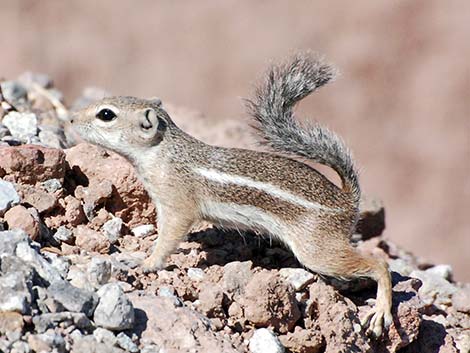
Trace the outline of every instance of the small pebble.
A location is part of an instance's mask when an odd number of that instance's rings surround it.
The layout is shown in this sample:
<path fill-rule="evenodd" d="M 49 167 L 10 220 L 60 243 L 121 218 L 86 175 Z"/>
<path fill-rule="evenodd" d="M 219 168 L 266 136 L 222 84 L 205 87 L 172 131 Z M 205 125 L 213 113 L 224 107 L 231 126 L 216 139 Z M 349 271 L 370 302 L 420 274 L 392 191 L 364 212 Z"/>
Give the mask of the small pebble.
<path fill-rule="evenodd" d="M 154 226 L 150 224 L 145 224 L 147 225 L 141 225 L 136 227 L 131 230 L 132 234 L 137 237 L 145 237 L 155 232 L 155 228 Z"/>

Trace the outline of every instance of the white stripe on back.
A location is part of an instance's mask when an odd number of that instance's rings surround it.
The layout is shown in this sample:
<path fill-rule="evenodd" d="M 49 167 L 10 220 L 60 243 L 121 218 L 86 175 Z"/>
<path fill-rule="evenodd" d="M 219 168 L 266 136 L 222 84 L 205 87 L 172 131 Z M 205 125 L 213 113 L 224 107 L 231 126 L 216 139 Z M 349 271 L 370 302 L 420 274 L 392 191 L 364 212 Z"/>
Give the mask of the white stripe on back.
<path fill-rule="evenodd" d="M 195 172 L 212 181 L 222 184 L 232 184 L 257 189 L 277 198 L 296 204 L 305 208 L 337 212 L 343 211 L 338 208 L 331 208 L 324 206 L 319 203 L 310 201 L 300 197 L 271 184 L 254 180 L 247 177 L 229 174 L 217 171 L 213 169 L 197 168 L 192 168 Z"/>

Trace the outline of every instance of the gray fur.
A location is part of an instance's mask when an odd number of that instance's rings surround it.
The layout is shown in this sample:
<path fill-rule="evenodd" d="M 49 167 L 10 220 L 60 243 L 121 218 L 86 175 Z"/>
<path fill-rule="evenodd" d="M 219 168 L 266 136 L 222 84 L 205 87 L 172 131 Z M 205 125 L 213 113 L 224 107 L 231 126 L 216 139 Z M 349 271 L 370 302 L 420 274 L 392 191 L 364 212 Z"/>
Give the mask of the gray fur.
<path fill-rule="evenodd" d="M 340 137 L 328 129 L 316 123 L 311 123 L 305 128 L 295 119 L 293 109 L 296 103 L 317 89 L 330 81 L 335 77 L 336 71 L 333 67 L 325 63 L 319 56 L 309 53 L 302 53 L 295 56 L 289 61 L 284 64 L 272 67 L 267 74 L 264 84 L 257 89 L 254 100 L 247 100 L 247 105 L 250 113 L 255 119 L 257 123 L 255 127 L 265 143 L 278 152 L 300 156 L 326 165 L 334 169 L 341 177 L 344 191 L 350 194 L 354 205 L 358 208 L 360 197 L 360 189 L 357 172 L 350 152 Z"/>

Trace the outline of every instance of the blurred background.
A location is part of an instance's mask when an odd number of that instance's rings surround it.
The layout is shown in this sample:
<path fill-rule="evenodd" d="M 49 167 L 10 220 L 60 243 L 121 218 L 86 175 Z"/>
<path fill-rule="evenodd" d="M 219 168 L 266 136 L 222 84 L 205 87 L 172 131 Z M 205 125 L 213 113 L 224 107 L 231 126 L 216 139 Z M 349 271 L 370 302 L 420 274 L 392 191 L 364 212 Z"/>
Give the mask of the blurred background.
<path fill-rule="evenodd" d="M 98 86 L 113 93 L 146 97 L 158 96 L 166 102 L 202 112 L 206 117 L 202 129 L 236 120 L 241 123 L 241 134 L 250 134 L 243 121 L 246 117 L 240 97 L 246 97 L 271 60 L 282 59 L 298 49 L 311 49 L 325 55 L 342 73 L 339 79 L 302 103 L 299 113 L 324 123 L 342 135 L 351 147 L 360 166 L 364 193 L 383 199 L 386 209 L 387 237 L 433 263 L 451 263 L 458 280 L 470 280 L 470 2 L 458 1 L 322 1 L 200 1 L 196 2 L 170 1 L 66 1 L 0 0 L 0 77 L 13 78 L 27 70 L 49 74 L 69 104 L 88 86 Z M 228 136 L 226 145 L 237 145 L 237 140 Z"/>

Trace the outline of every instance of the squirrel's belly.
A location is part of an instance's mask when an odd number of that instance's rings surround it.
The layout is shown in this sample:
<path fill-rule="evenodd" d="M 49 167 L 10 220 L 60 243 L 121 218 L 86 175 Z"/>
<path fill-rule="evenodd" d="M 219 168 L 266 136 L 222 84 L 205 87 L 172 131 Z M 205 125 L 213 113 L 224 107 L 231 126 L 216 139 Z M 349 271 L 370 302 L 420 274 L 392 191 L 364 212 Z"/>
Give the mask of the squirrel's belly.
<path fill-rule="evenodd" d="M 206 200 L 201 206 L 203 218 L 217 226 L 229 229 L 248 230 L 261 233 L 267 233 L 281 238 L 287 231 L 287 225 L 279 217 L 253 205 L 247 205 L 225 202 Z"/>

